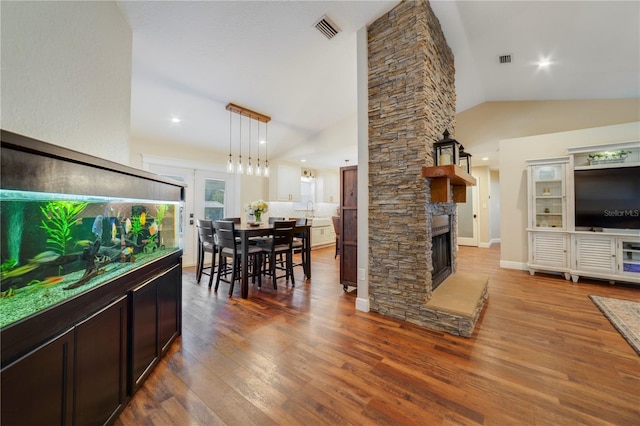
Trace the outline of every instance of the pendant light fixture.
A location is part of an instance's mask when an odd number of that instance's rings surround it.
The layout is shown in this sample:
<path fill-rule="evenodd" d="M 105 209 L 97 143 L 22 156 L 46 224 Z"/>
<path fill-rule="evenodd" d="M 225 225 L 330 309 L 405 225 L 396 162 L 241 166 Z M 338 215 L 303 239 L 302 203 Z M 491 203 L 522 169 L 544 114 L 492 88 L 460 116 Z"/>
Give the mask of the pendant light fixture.
<path fill-rule="evenodd" d="M 249 137 L 248 141 L 249 151 L 248 162 L 246 170 L 246 174 L 249 176 L 253 176 L 253 168 L 251 160 L 251 135 L 252 123 L 252 119 L 250 116 L 249 125 Z"/>
<path fill-rule="evenodd" d="M 239 151 L 238 162 L 236 168 L 236 172 L 238 175 L 242 175 L 244 173 L 244 169 L 242 163 L 242 113 L 240 113 L 240 118 L 239 123 L 240 121 L 239 132 Z"/>
<path fill-rule="evenodd" d="M 265 160 L 264 175 L 265 177 L 269 177 L 269 173 L 268 152 L 268 123 L 266 123 L 265 126 Z"/>
<path fill-rule="evenodd" d="M 229 160 L 227 166 L 227 172 L 232 173 L 243 174 L 245 170 L 242 161 L 242 117 L 246 115 L 249 119 L 248 139 L 249 151 L 248 162 L 246 166 L 246 171 L 247 175 L 251 175 L 269 177 L 269 172 L 267 142 L 268 123 L 272 118 L 265 115 L 231 103 L 225 107 L 230 113 L 230 128 L 229 132 L 230 137 Z M 234 165 L 232 154 L 232 113 L 238 114 L 240 123 L 239 128 L 239 150 L 237 163 Z M 252 120 L 258 121 L 258 144 L 257 165 L 253 167 L 251 156 L 252 130 Z M 264 168 L 261 167 L 260 160 L 260 144 L 265 143 L 265 159 Z M 263 143 L 260 139 L 260 123 L 265 123 L 265 140 Z"/>
<path fill-rule="evenodd" d="M 260 136 L 260 121 L 258 121 L 258 135 L 257 139 L 258 143 L 257 148 L 257 164 L 255 170 L 255 175 L 259 177 L 262 175 L 262 170 L 260 164 L 260 143 L 261 145 Z"/>
<path fill-rule="evenodd" d="M 229 130 L 229 159 L 227 165 L 227 172 L 230 173 L 234 173 L 234 169 L 235 170 L 232 158 L 232 113 L 230 109 L 229 112 L 230 123 Z"/>

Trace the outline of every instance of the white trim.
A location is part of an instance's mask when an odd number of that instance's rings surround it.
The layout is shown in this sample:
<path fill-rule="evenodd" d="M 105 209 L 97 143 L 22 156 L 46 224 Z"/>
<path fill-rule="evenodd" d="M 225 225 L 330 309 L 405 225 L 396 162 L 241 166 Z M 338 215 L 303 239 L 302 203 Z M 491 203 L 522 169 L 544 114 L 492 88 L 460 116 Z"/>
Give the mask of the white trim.
<path fill-rule="evenodd" d="M 488 244 L 490 248 L 493 244 L 501 244 L 501 239 L 499 238 L 493 238 L 495 239 L 491 239 Z"/>
<path fill-rule="evenodd" d="M 488 243 L 482 242 L 478 244 L 478 247 L 481 248 L 490 248 L 491 244 L 490 242 Z"/>
<path fill-rule="evenodd" d="M 357 310 L 365 312 L 369 312 L 370 308 L 369 299 L 359 298 L 357 298 L 356 301 L 356 306 L 355 304 L 356 310 Z"/>
<path fill-rule="evenodd" d="M 502 268 L 509 269 L 524 270 L 528 270 L 527 263 L 523 262 L 517 262 L 500 260 L 500 267 Z"/>

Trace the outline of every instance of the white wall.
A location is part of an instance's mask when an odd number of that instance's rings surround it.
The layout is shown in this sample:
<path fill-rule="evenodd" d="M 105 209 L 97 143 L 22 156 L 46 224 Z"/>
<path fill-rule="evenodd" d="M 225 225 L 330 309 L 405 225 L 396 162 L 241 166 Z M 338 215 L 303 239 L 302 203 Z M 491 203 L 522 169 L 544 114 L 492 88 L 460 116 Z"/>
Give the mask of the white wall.
<path fill-rule="evenodd" d="M 489 221 L 489 245 L 500 242 L 500 219 L 501 215 L 500 210 L 500 185 L 499 172 L 496 170 L 490 170 L 490 189 L 489 212 L 490 216 Z"/>
<path fill-rule="evenodd" d="M 527 188 L 525 160 L 565 156 L 569 147 L 573 147 L 615 143 L 619 142 L 640 140 L 640 121 L 625 124 L 615 125 L 512 139 L 507 139 L 499 141 L 500 161 L 501 258 L 501 266 L 511 268 L 522 269 L 526 266 L 528 250 L 526 229 L 527 223 Z"/>
<path fill-rule="evenodd" d="M 129 157 L 130 103 L 132 40 L 132 31 L 115 2 L 3 2 L 1 6 L 1 95 L 2 114 L 0 126 L 4 129 L 128 165 Z"/>

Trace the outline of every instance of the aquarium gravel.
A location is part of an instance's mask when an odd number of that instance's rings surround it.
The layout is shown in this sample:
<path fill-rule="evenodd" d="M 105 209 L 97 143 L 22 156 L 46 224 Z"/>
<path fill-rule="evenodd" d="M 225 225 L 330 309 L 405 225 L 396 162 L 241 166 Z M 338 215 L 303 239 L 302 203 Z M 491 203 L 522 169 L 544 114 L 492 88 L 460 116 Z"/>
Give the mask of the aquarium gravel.
<path fill-rule="evenodd" d="M 84 274 L 83 270 L 70 273 L 63 276 L 63 280 L 53 285 L 32 285 L 18 289 L 9 297 L 0 298 L 0 329 L 4 327 L 59 303 L 70 299 L 79 294 L 84 293 L 113 279 L 121 276 L 125 273 L 166 255 L 176 251 L 175 247 L 165 249 L 159 249 L 152 253 L 142 253 L 136 254 L 136 262 L 112 263 L 104 266 L 105 271 L 77 288 L 67 290 L 63 288 L 77 282 Z"/>

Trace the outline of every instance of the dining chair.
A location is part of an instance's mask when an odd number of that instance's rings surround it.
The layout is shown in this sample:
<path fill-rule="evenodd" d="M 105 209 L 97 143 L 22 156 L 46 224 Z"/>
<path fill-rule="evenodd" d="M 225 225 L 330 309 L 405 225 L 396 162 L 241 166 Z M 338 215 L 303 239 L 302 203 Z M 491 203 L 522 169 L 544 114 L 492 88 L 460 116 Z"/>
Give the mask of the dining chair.
<path fill-rule="evenodd" d="M 229 280 L 222 278 L 222 273 L 217 274 L 216 282 L 214 291 L 217 293 L 220 281 L 230 282 L 229 296 L 232 296 L 235 281 L 241 278 L 240 267 L 241 269 L 242 248 L 239 242 L 235 236 L 235 223 L 232 221 L 223 221 L 219 220 L 215 222 L 219 259 L 219 264 L 223 264 L 227 259 L 230 259 L 231 279 Z M 248 270 L 254 283 L 257 276 L 259 288 L 261 285 L 261 273 L 260 275 L 262 260 L 262 249 L 256 246 L 249 245 L 247 249 L 248 250 L 247 257 L 250 261 Z"/>
<path fill-rule="evenodd" d="M 336 258 L 339 253 L 340 255 L 340 216 L 332 216 L 332 221 L 334 229 L 334 231 L 336 235 L 335 248 L 335 252 L 334 259 Z"/>
<path fill-rule="evenodd" d="M 224 218 L 220 220 L 227 221 L 231 221 L 235 224 L 237 225 L 241 224 L 241 217 L 231 217 L 227 218 Z"/>
<path fill-rule="evenodd" d="M 209 280 L 208 287 L 211 288 L 216 268 L 216 256 L 217 248 L 214 241 L 214 235 L 215 231 L 211 220 L 197 219 L 196 224 L 198 235 L 197 270 L 197 282 L 199 283 L 202 275 L 209 275 Z M 209 253 L 212 255 L 211 266 L 205 266 L 205 253 Z"/>
<path fill-rule="evenodd" d="M 269 243 L 265 243 L 257 245 L 262 249 L 264 257 L 264 268 L 263 273 L 271 277 L 274 289 L 277 289 L 277 278 L 286 277 L 287 282 L 291 276 L 292 286 L 296 286 L 293 271 L 293 252 L 292 245 L 295 228 L 295 220 L 289 221 L 275 221 L 273 224 L 273 233 Z M 285 275 L 277 276 L 278 270 L 285 270 Z M 284 255 L 284 260 L 281 256 Z"/>
<path fill-rule="evenodd" d="M 293 254 L 299 253 L 301 256 L 301 262 L 294 262 L 293 265 L 294 268 L 299 266 L 303 268 L 303 272 L 307 269 L 305 268 L 307 261 L 306 257 L 306 252 L 305 248 L 308 240 L 306 232 L 294 232 L 294 237 L 292 243 Z M 289 220 L 296 220 L 296 226 L 306 226 L 308 222 L 307 218 L 301 217 L 303 218 L 289 218 Z"/>

